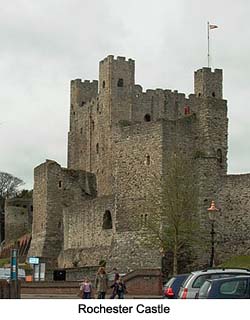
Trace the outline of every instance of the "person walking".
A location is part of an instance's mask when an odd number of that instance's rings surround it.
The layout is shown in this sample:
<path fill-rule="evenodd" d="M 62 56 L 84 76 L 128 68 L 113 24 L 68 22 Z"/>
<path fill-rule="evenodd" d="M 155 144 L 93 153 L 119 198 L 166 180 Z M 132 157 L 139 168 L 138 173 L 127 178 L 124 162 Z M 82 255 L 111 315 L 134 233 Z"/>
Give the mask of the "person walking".
<path fill-rule="evenodd" d="M 114 278 L 114 282 L 111 286 L 110 288 L 113 288 L 112 295 L 111 293 L 110 299 L 114 299 L 118 293 L 117 292 L 118 284 L 119 276 L 120 278 L 117 268 L 113 268 Z"/>
<path fill-rule="evenodd" d="M 118 279 L 109 287 L 113 289 L 112 292 L 111 297 L 110 295 L 110 299 L 115 299 L 115 298 L 118 293 Z"/>
<path fill-rule="evenodd" d="M 108 287 L 108 277 L 107 275 L 104 267 L 100 267 L 96 275 L 95 281 L 95 285 L 98 296 L 98 299 L 105 299 L 106 292 Z"/>
<path fill-rule="evenodd" d="M 82 292 L 82 298 L 85 299 L 91 299 L 92 286 L 88 278 L 86 277 L 81 285 L 80 289 Z"/>
<path fill-rule="evenodd" d="M 123 277 L 119 277 L 118 281 L 117 282 L 117 289 L 118 299 L 124 299 L 124 296 L 126 292 L 127 294 L 126 286 L 122 278 Z"/>
<path fill-rule="evenodd" d="M 113 268 L 114 278 L 114 282 L 116 282 L 119 278 L 120 277 L 118 272 L 117 268 Z"/>

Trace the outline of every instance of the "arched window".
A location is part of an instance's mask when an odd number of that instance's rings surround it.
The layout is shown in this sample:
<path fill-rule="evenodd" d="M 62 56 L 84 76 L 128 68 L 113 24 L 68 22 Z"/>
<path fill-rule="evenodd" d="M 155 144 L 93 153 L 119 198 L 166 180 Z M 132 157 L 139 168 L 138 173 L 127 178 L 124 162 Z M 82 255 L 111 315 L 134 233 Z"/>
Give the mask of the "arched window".
<path fill-rule="evenodd" d="M 222 150 L 221 149 L 217 149 L 217 158 L 219 163 L 222 163 Z"/>
<path fill-rule="evenodd" d="M 103 217 L 103 222 L 102 229 L 112 229 L 112 221 L 111 212 L 108 210 L 106 210 Z"/>
<path fill-rule="evenodd" d="M 105 81 L 103 81 L 102 84 L 102 88 L 105 88 Z"/>
<path fill-rule="evenodd" d="M 215 92 L 212 92 L 212 96 L 215 97 Z"/>
<path fill-rule="evenodd" d="M 144 217 L 142 213 L 140 216 L 140 223 L 141 229 L 143 227 L 144 221 Z"/>
<path fill-rule="evenodd" d="M 146 162 L 145 160 L 146 165 L 150 165 L 150 161 L 151 163 L 150 159 L 150 155 L 147 154 L 146 157 Z"/>
<path fill-rule="evenodd" d="M 95 124 L 94 120 L 91 120 L 91 129 L 93 132 L 95 128 Z"/>
<path fill-rule="evenodd" d="M 99 154 L 99 143 L 97 143 L 96 146 L 96 153 Z"/>
<path fill-rule="evenodd" d="M 120 78 L 117 83 L 118 88 L 119 87 L 123 87 L 124 83 L 124 80 L 121 78 Z"/>
<path fill-rule="evenodd" d="M 146 114 L 144 117 L 144 121 L 149 122 L 151 121 L 151 117 L 150 114 Z"/>

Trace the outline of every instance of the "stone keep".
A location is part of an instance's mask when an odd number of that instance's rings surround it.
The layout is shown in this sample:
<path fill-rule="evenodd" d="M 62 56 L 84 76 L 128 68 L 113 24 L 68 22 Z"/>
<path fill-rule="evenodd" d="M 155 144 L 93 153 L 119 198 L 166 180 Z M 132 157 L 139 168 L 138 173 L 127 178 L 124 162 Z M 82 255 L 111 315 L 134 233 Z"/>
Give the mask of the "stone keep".
<path fill-rule="evenodd" d="M 228 131 L 227 104 L 222 95 L 222 70 L 205 68 L 196 71 L 194 75 L 194 94 L 190 94 L 188 98 L 184 94 L 177 91 L 159 89 L 143 91 L 140 85 L 135 84 L 135 65 L 133 60 L 109 55 L 99 63 L 99 82 L 78 79 L 71 81 L 70 126 L 68 136 L 68 167 L 63 169 L 56 161 L 48 160 L 34 169 L 34 212 L 32 241 L 29 255 L 40 256 L 52 267 L 96 266 L 102 258 L 107 261 L 108 266 L 115 266 L 124 272 L 140 268 L 158 268 L 161 264 L 160 251 L 143 248 L 140 239 L 140 228 L 152 212 L 148 206 L 149 200 L 156 211 L 159 207 L 158 199 L 155 195 L 159 194 L 161 177 L 167 169 L 168 159 L 177 147 L 195 160 L 194 169 L 197 173 L 199 190 L 199 211 L 205 227 L 208 223 L 207 210 L 213 198 L 220 207 L 218 233 L 221 240 L 217 250 L 218 260 L 237 254 L 249 253 L 250 237 L 249 198 L 250 180 L 248 175 L 240 176 L 227 176 L 227 139 Z M 200 259 L 205 263 L 210 258 L 206 252 Z M 234 243 L 234 251 L 230 250 Z M 235 205 L 240 202 L 240 206 Z"/>

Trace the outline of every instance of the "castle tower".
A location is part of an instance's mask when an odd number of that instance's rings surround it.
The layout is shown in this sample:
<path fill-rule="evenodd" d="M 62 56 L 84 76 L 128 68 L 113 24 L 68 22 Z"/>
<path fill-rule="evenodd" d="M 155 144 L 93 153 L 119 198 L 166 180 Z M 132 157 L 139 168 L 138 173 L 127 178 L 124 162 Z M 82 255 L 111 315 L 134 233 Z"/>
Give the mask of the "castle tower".
<path fill-rule="evenodd" d="M 99 63 L 99 95 L 100 99 L 103 103 L 105 109 L 108 113 L 110 117 L 110 124 L 117 124 L 121 120 L 131 120 L 132 104 L 132 95 L 135 82 L 134 77 L 134 69 L 135 67 L 134 60 L 130 59 L 126 61 L 125 57 L 118 57 L 114 60 L 114 56 L 110 55 Z"/>
<path fill-rule="evenodd" d="M 217 167 L 219 175 L 223 175 L 227 173 L 227 153 L 228 149 L 227 134 L 228 130 L 227 107 L 227 101 L 222 99 L 222 70 L 216 69 L 212 72 L 210 68 L 204 68 L 195 72 L 194 81 L 194 89 L 196 98 L 194 98 L 196 106 L 198 118 L 199 147 L 201 152 L 200 154 L 206 155 L 207 158 L 216 160 Z"/>
<path fill-rule="evenodd" d="M 50 265 L 56 265 L 57 256 L 62 248 L 63 241 L 62 230 L 62 178 L 61 167 L 54 161 L 50 160 L 46 160 L 46 162 L 38 166 L 34 170 L 34 186 L 33 197 L 34 207 L 32 231 L 32 240 L 29 252 L 29 256 L 34 256 L 43 257 L 44 261 Z"/>
<path fill-rule="evenodd" d="M 194 79 L 194 87 L 195 95 L 189 96 L 195 106 L 197 122 L 196 141 L 196 153 L 195 155 L 197 167 L 197 175 L 199 178 L 199 209 L 202 225 L 204 229 L 203 236 L 208 239 L 203 239 L 204 243 L 208 240 L 210 235 L 206 231 L 209 227 L 209 222 L 207 209 L 210 205 L 212 199 L 219 205 L 220 201 L 217 196 L 223 182 L 223 178 L 227 172 L 227 160 L 228 144 L 227 137 L 228 129 L 227 106 L 227 101 L 222 98 L 222 70 L 216 69 L 213 71 L 209 68 L 204 68 L 195 72 Z M 203 250 L 201 251 L 204 256 L 204 264 L 207 257 Z"/>
<path fill-rule="evenodd" d="M 222 87 L 222 83 L 223 79 L 222 70 L 220 69 L 215 69 L 213 73 L 210 68 L 204 67 L 204 68 L 197 70 L 194 74 L 194 90 L 195 94 L 199 97 L 212 97 L 216 98 L 221 99 L 223 98 Z"/>
<path fill-rule="evenodd" d="M 71 80 L 70 112 L 70 129 L 68 135 L 68 168 L 86 170 L 91 171 L 89 167 L 90 158 L 85 156 L 87 155 L 89 149 L 88 142 L 91 128 L 91 113 L 89 116 L 89 109 L 91 100 L 97 97 L 98 89 L 98 82 L 99 81 L 95 80 L 91 82 L 89 80 L 81 81 L 81 79 Z"/>

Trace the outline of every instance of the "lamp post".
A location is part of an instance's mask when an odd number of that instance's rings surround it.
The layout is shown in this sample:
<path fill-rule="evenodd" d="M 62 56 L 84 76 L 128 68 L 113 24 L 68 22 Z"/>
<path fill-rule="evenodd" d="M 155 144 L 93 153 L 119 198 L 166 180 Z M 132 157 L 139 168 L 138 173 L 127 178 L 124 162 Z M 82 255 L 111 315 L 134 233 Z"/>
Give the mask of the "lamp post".
<path fill-rule="evenodd" d="M 215 242 L 214 238 L 215 234 L 214 227 L 214 223 L 216 219 L 216 214 L 214 214 L 220 210 L 216 208 L 214 200 L 213 202 L 212 200 L 210 208 L 206 209 L 208 210 L 209 218 L 210 222 L 211 220 L 211 252 L 210 263 L 210 267 L 214 267 L 214 263 L 215 247 Z"/>

